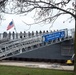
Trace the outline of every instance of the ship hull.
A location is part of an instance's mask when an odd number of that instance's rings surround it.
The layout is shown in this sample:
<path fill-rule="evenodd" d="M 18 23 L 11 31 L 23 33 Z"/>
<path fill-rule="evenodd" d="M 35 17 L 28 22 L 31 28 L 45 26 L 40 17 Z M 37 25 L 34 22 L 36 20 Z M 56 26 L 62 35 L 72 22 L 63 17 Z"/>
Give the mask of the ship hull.
<path fill-rule="evenodd" d="M 29 52 L 23 53 L 19 55 L 14 56 L 8 59 L 15 60 L 30 60 L 33 61 L 31 60 L 38 61 L 54 61 L 52 60 L 57 61 L 63 61 L 61 60 L 65 61 L 69 59 L 71 59 L 71 58 L 74 53 L 74 49 L 73 40 L 68 40 L 70 41 L 66 41 L 64 42 L 51 45 L 41 48 L 34 50 Z"/>

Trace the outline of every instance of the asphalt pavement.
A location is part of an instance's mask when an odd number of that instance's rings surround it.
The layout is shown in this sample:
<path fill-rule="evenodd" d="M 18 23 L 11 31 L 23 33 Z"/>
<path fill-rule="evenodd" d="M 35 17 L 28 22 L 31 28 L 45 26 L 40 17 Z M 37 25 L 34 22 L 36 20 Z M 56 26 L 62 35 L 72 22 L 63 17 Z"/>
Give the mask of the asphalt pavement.
<path fill-rule="evenodd" d="M 0 65 L 4 65 L 15 66 L 20 66 L 34 68 L 41 68 L 52 69 L 65 70 L 69 70 L 73 71 L 74 70 L 74 66 L 72 65 L 62 65 L 58 63 L 53 63 L 41 62 L 24 62 L 20 61 L 22 62 L 18 61 L 17 62 L 13 61 L 0 61 Z"/>

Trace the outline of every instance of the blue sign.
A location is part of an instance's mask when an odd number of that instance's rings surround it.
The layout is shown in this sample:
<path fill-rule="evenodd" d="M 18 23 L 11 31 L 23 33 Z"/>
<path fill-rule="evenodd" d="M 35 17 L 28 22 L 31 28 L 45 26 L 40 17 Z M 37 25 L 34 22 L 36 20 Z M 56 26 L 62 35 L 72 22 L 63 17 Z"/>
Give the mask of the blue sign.
<path fill-rule="evenodd" d="M 61 31 L 57 32 L 54 32 L 50 34 L 43 35 L 42 38 L 43 36 L 43 41 L 46 42 L 53 40 L 56 40 L 57 38 L 61 38 L 65 37 L 65 31 Z"/>

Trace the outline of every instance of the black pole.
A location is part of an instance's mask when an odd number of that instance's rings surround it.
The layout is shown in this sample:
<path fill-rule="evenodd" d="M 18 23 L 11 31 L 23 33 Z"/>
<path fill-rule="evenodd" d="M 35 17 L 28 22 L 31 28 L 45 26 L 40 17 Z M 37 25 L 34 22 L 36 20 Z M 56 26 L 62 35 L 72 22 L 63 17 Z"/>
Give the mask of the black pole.
<path fill-rule="evenodd" d="M 75 31 L 74 42 L 74 54 L 75 52 L 74 61 L 74 75 L 76 75 L 76 0 L 75 1 L 75 5 L 74 6 L 75 10 L 75 14 L 74 19 L 75 17 Z"/>

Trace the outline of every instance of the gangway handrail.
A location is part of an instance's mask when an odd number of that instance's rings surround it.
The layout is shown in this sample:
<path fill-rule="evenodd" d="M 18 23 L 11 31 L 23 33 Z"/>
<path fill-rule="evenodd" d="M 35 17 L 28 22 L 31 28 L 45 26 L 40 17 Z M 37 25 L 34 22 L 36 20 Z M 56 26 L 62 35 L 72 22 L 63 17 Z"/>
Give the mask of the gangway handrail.
<path fill-rule="evenodd" d="M 39 36 L 34 36 L 36 37 L 26 38 L 20 39 L 10 40 L 9 42 L 0 44 L 0 46 L 4 46 L 4 45 L 8 46 L 16 43 L 20 43 L 25 41 L 32 40 L 32 38 L 39 38 Z"/>

